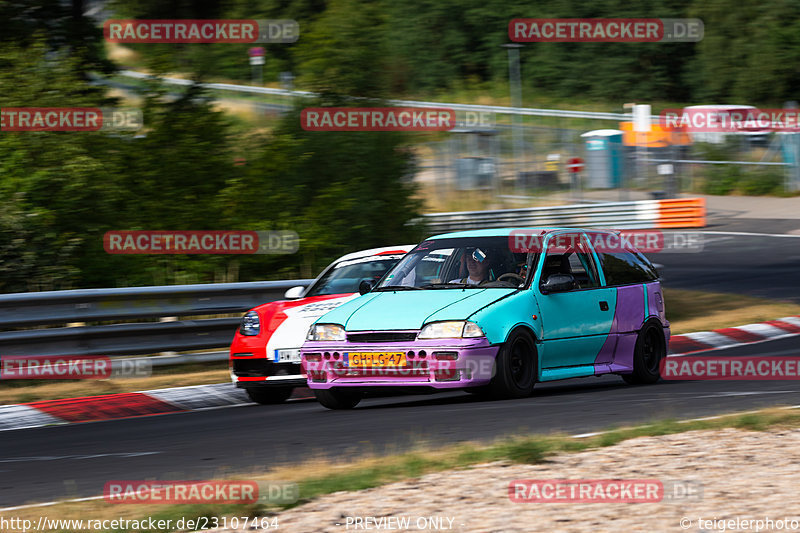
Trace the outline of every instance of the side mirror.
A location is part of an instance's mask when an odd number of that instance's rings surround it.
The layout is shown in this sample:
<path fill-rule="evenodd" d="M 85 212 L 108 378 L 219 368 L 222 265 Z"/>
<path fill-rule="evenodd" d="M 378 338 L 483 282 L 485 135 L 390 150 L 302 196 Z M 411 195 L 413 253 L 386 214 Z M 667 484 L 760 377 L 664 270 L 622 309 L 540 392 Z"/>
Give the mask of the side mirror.
<path fill-rule="evenodd" d="M 540 291 L 544 294 L 561 292 L 565 292 L 571 290 L 576 287 L 576 279 L 570 274 L 552 274 L 544 282 L 540 284 Z"/>
<path fill-rule="evenodd" d="M 300 298 L 305 290 L 305 287 L 301 286 L 296 286 L 287 290 L 284 294 L 284 299 L 290 300 L 291 299 L 296 299 Z"/>
<path fill-rule="evenodd" d="M 359 287 L 359 293 L 362 295 L 366 294 L 370 292 L 374 286 L 375 282 L 370 279 L 365 279 L 360 282 Z"/>

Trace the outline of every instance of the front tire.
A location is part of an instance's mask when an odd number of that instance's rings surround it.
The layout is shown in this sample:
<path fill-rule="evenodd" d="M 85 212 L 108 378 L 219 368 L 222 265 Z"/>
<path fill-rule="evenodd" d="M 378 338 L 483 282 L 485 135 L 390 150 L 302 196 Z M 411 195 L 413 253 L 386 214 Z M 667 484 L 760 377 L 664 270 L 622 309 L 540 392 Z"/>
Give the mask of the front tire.
<path fill-rule="evenodd" d="M 319 403 L 326 408 L 334 410 L 344 410 L 353 408 L 361 401 L 361 393 L 333 388 L 331 389 L 315 389 L 314 393 Z"/>
<path fill-rule="evenodd" d="M 264 405 L 269 405 L 282 403 L 290 397 L 294 389 L 290 387 L 288 388 L 249 388 L 245 390 L 249 398 L 254 402 Z"/>
<path fill-rule="evenodd" d="M 633 365 L 633 373 L 622 375 L 623 380 L 629 384 L 651 384 L 657 382 L 660 378 L 660 368 L 661 362 L 666 356 L 666 344 L 662 326 L 657 320 L 650 320 L 643 326 L 639 332 L 634 350 Z"/>
<path fill-rule="evenodd" d="M 496 398 L 521 398 L 529 396 L 532 392 L 538 377 L 538 356 L 533 337 L 526 331 L 522 329 L 514 330 L 500 350 L 495 361 L 495 373 L 489 386 L 490 394 Z"/>

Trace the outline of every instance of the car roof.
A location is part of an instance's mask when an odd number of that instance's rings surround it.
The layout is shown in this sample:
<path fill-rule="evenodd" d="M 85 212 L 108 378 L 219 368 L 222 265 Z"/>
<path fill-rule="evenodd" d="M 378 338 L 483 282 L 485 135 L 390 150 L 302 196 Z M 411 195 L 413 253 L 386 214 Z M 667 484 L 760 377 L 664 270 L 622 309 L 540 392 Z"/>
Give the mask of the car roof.
<path fill-rule="evenodd" d="M 417 245 L 395 245 L 397 246 L 392 246 L 368 249 L 347 254 L 337 259 L 332 263 L 337 263 L 342 261 L 386 254 L 399 253 L 405 254 Z"/>
<path fill-rule="evenodd" d="M 480 237 L 503 236 L 508 236 L 515 232 L 523 231 L 526 232 L 537 233 L 541 235 L 560 232 L 588 232 L 615 233 L 616 230 L 612 230 L 595 228 L 546 227 L 508 227 L 504 228 L 495 228 L 476 230 L 468 230 L 435 235 L 428 239 L 436 239 L 466 237 Z"/>

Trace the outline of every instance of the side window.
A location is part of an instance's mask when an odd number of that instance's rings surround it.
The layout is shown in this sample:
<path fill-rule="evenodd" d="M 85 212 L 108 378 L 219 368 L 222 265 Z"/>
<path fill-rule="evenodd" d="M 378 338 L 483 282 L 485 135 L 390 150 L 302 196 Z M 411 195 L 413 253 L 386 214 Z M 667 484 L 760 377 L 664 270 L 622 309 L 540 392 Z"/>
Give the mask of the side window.
<path fill-rule="evenodd" d="M 607 285 L 611 286 L 641 283 L 657 280 L 658 275 L 651 263 L 640 254 L 632 252 L 606 253 L 599 253 L 601 263 L 606 279 Z"/>
<path fill-rule="evenodd" d="M 578 289 L 596 288 L 600 286 L 598 271 L 586 240 L 585 236 L 574 234 L 562 234 L 551 240 L 545 257 L 541 280 L 545 281 L 550 275 L 559 273 L 564 274 L 570 274 L 575 278 Z"/>

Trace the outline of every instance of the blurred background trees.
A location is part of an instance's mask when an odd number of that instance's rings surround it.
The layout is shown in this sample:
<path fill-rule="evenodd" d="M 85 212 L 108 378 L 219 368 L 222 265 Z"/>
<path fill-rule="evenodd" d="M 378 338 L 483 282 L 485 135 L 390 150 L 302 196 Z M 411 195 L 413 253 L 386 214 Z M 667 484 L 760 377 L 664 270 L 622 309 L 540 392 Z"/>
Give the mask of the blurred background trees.
<path fill-rule="evenodd" d="M 214 105 L 210 95 L 193 86 L 179 91 L 150 82 L 139 92 L 146 128 L 141 134 L 0 132 L 0 292 L 71 288 L 267 279 L 312 275 L 338 254 L 366 247 L 415 242 L 421 236 L 412 223 L 421 208 L 410 179 L 414 172 L 411 134 L 304 132 L 299 125 L 299 106 L 264 128 L 244 127 Z M 795 98 L 800 82 L 800 4 L 791 0 L 765 0 L 753 6 L 730 0 L 552 0 L 534 3 L 517 0 L 340 0 L 100 1 L 16 0 L 0 3 L 0 107 L 53 107 L 115 105 L 117 101 L 91 79 L 114 72 L 102 35 L 102 18 L 289 18 L 299 21 L 302 36 L 296 44 L 266 44 L 265 82 L 277 82 L 281 72 L 293 72 L 298 88 L 319 91 L 321 100 L 301 105 L 352 105 L 351 95 L 378 100 L 391 97 L 451 96 L 465 90 L 507 95 L 507 23 L 514 17 L 695 17 L 704 20 L 705 38 L 701 43 L 651 44 L 529 44 L 522 50 L 524 95 L 568 104 L 576 101 L 618 106 L 628 100 L 691 103 L 735 103 L 778 107 Z M 301 233 L 301 252 L 292 256 L 117 256 L 104 253 L 101 236 L 113 229 L 293 229 Z M 246 45 L 134 45 L 138 66 L 154 73 L 181 72 L 196 79 L 250 80 Z"/>

